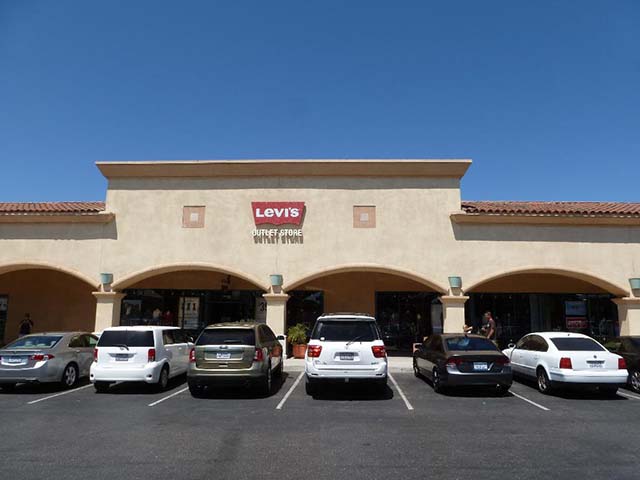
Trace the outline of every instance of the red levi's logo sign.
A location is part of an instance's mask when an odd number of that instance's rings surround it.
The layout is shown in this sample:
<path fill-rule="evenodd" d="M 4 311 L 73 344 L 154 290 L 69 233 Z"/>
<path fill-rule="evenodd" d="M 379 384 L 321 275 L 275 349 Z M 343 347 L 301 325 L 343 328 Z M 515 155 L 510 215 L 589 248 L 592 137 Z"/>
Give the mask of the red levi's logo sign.
<path fill-rule="evenodd" d="M 276 225 L 301 225 L 305 206 L 305 202 L 251 202 L 255 224 L 256 226 L 265 224 Z"/>

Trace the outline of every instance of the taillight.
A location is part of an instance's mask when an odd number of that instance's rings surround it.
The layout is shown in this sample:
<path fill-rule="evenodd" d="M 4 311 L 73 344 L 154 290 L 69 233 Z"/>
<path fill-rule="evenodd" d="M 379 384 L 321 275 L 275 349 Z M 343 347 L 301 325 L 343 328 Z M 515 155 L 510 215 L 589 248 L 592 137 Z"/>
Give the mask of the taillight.
<path fill-rule="evenodd" d="M 377 358 L 384 358 L 386 355 L 386 351 L 384 346 L 373 346 L 371 347 L 374 357 Z"/>
<path fill-rule="evenodd" d="M 571 358 L 566 357 L 562 357 L 560 360 L 559 364 L 559 368 L 564 369 L 572 369 L 572 365 Z"/>
<path fill-rule="evenodd" d="M 461 364 L 462 362 L 463 364 L 463 359 L 459 357 L 452 357 L 448 359 L 447 358 L 446 365 L 449 366 L 456 366 Z"/>
<path fill-rule="evenodd" d="M 189 358 L 189 362 L 191 363 L 195 363 L 196 361 L 196 355 L 195 348 L 192 348 L 190 351 Z"/>
<path fill-rule="evenodd" d="M 31 356 L 31 359 L 35 361 L 42 361 L 51 359 L 55 358 L 54 355 L 50 354 L 35 354 Z"/>
<path fill-rule="evenodd" d="M 96 348 L 94 348 L 93 353 L 93 358 L 95 362 L 98 362 L 98 349 Z"/>
<path fill-rule="evenodd" d="M 259 361 L 260 362 L 264 360 L 264 354 L 262 349 L 260 348 L 256 348 L 255 350 L 254 359 L 252 360 L 257 361 Z"/>
<path fill-rule="evenodd" d="M 150 348 L 148 351 L 148 362 L 155 362 L 156 358 L 156 352 L 155 348 Z"/>
<path fill-rule="evenodd" d="M 322 350 L 322 346 L 318 345 L 308 345 L 307 348 L 307 356 L 310 358 L 316 358 L 320 356 Z"/>
<path fill-rule="evenodd" d="M 618 369 L 627 369 L 626 362 L 624 358 L 619 358 L 618 361 Z"/>

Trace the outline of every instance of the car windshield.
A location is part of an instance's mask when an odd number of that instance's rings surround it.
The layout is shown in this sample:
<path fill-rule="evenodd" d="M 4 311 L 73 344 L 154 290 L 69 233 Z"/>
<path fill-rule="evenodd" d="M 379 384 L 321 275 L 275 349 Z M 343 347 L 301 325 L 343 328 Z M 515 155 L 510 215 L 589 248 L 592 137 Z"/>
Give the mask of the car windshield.
<path fill-rule="evenodd" d="M 451 337 L 445 339 L 447 350 L 452 351 L 497 351 L 498 349 L 495 344 L 486 338 L 472 337 L 461 336 L 459 337 Z"/>
<path fill-rule="evenodd" d="M 311 335 L 311 339 L 315 339 L 323 341 L 358 341 L 369 342 L 379 339 L 378 332 L 374 321 L 327 320 L 319 320 L 316 325 Z"/>
<path fill-rule="evenodd" d="M 255 345 L 255 334 L 253 329 L 245 328 L 214 328 L 212 329 L 205 329 L 196 341 L 196 345 L 218 345 L 227 344 L 250 345 Z"/>
<path fill-rule="evenodd" d="M 61 335 L 31 335 L 20 338 L 17 340 L 4 347 L 6 349 L 49 349 L 54 347 L 59 342 L 62 337 Z"/>
<path fill-rule="evenodd" d="M 139 347 L 154 347 L 153 331 L 125 330 L 107 330 L 102 333 L 97 345 L 99 347 L 112 347 L 116 346 Z"/>
<path fill-rule="evenodd" d="M 565 338 L 551 338 L 551 340 L 559 351 L 602 351 L 606 349 L 593 340 L 589 338 L 580 338 L 574 337 L 572 338 L 569 337 Z"/>

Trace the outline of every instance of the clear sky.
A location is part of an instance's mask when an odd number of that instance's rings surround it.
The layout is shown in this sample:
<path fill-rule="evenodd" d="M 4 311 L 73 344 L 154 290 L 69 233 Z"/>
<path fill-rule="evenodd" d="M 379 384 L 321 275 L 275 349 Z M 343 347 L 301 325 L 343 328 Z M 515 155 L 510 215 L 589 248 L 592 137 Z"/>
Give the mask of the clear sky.
<path fill-rule="evenodd" d="M 247 158 L 470 158 L 475 161 L 462 182 L 462 197 L 467 200 L 577 200 L 640 201 L 640 0 L 592 1 L 375 1 L 371 0 L 273 1 L 10 1 L 0 0 L 0 201 L 104 200 L 106 182 L 94 165 L 95 160 L 238 159 Z"/>

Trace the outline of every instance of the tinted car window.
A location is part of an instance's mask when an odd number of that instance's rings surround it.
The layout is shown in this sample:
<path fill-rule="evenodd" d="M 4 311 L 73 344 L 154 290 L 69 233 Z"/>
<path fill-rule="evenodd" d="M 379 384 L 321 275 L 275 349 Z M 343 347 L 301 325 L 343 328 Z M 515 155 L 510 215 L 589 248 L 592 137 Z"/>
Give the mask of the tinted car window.
<path fill-rule="evenodd" d="M 471 337 L 461 336 L 459 337 L 452 337 L 444 339 L 448 350 L 451 351 L 471 351 L 498 350 L 495 344 L 489 340 L 485 338 Z"/>
<path fill-rule="evenodd" d="M 537 335 L 533 335 L 527 343 L 528 349 L 536 351 L 544 352 L 548 351 L 548 345 L 546 341 L 541 337 Z"/>
<path fill-rule="evenodd" d="M 44 335 L 34 335 L 32 336 L 25 336 L 5 346 L 6 349 L 31 349 L 38 348 L 36 349 L 52 348 L 61 340 L 62 336 Z"/>
<path fill-rule="evenodd" d="M 109 347 L 123 345 L 130 347 L 154 347 L 153 331 L 119 330 L 108 330 L 103 332 L 98 342 L 98 347 Z"/>
<path fill-rule="evenodd" d="M 529 349 L 528 348 L 528 342 L 530 338 L 531 337 L 528 336 L 521 338 L 517 343 L 515 348 L 525 350 Z"/>
<path fill-rule="evenodd" d="M 628 343 L 627 342 L 628 350 L 631 351 L 636 351 L 640 350 L 640 337 L 631 337 L 626 339 Z"/>
<path fill-rule="evenodd" d="M 375 326 L 375 322 L 369 321 L 357 321 L 341 320 L 337 321 L 327 320 L 319 320 L 316 324 L 311 336 L 312 339 L 318 339 L 324 341 L 364 341 L 364 342 L 377 340 L 379 337 Z"/>
<path fill-rule="evenodd" d="M 97 345 L 98 339 L 98 338 L 92 335 L 85 335 L 86 345 L 86 346 L 90 347 L 94 347 Z"/>
<path fill-rule="evenodd" d="M 560 351 L 601 351 L 606 350 L 592 339 L 586 338 L 552 338 L 551 341 L 556 347 Z"/>
<path fill-rule="evenodd" d="M 183 330 L 172 330 L 173 337 L 175 343 L 187 343 L 186 336 Z"/>
<path fill-rule="evenodd" d="M 198 338 L 195 345 L 211 345 L 230 344 L 251 345 L 255 345 L 255 334 L 253 329 L 245 328 L 217 328 L 213 329 L 205 329 Z"/>
<path fill-rule="evenodd" d="M 75 337 L 74 337 L 70 340 L 69 344 L 69 348 L 83 348 L 87 346 L 85 342 L 85 340 L 84 336 L 80 335 Z"/>

